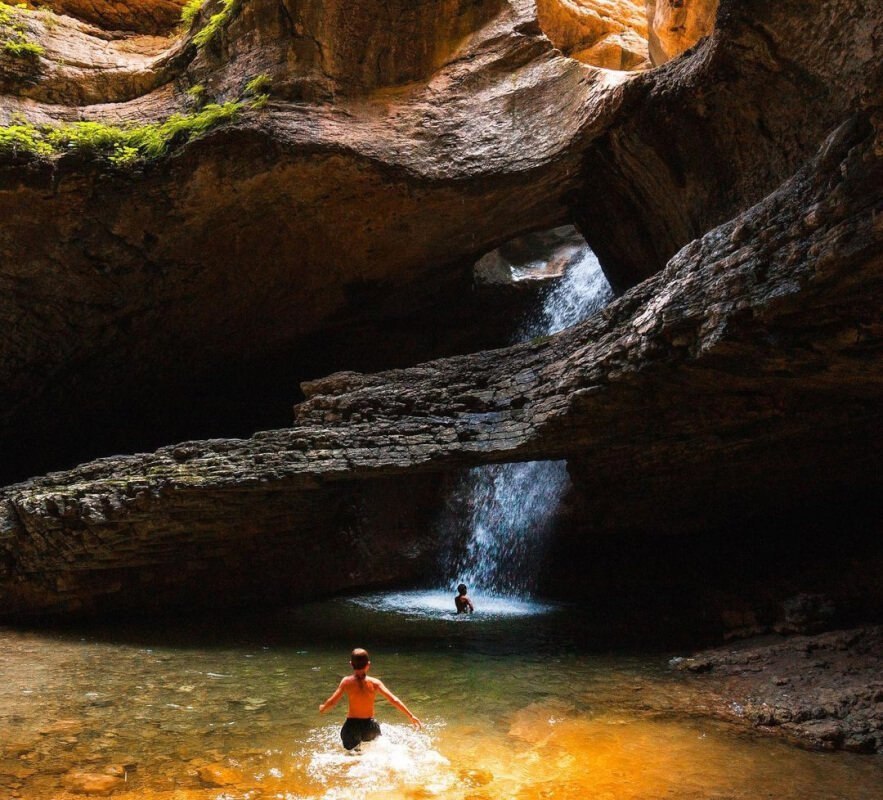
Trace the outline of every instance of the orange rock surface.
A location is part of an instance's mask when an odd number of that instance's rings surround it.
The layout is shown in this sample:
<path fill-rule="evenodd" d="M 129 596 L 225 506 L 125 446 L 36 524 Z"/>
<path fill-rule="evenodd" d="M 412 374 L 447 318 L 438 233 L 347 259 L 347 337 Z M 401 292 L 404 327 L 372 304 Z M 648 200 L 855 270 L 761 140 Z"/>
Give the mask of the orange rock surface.
<path fill-rule="evenodd" d="M 643 5 L 631 0 L 537 0 L 537 11 L 539 23 L 554 45 L 566 54 L 583 62 L 608 69 L 625 70 L 648 66 L 647 31 L 647 19 Z"/>
<path fill-rule="evenodd" d="M 709 35 L 714 28 L 719 0 L 647 0 L 646 5 L 647 17 L 649 21 L 649 45 L 651 61 L 657 66 L 676 57 L 695 44 L 703 37 Z"/>

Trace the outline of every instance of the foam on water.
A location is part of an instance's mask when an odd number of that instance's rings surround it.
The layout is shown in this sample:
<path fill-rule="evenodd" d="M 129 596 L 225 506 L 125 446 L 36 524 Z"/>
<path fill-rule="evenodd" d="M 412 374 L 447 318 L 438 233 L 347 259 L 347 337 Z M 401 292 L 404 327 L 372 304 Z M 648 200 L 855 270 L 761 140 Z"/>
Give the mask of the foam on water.
<path fill-rule="evenodd" d="M 479 622 L 485 620 L 546 614 L 557 608 L 552 604 L 483 592 L 469 593 L 476 612 L 471 615 L 457 615 L 454 608 L 455 590 L 445 587 L 428 590 L 418 590 L 403 592 L 378 593 L 349 598 L 348 601 L 364 608 L 383 613 L 393 613 L 411 617 L 442 620 Z"/>
<path fill-rule="evenodd" d="M 410 788 L 420 787 L 422 794 L 441 796 L 453 787 L 456 781 L 456 775 L 447 759 L 432 746 L 432 734 L 438 726 L 428 726 L 419 731 L 410 726 L 383 723 L 381 737 L 369 743 L 362 744 L 360 753 L 349 753 L 341 749 L 338 726 L 329 726 L 316 730 L 309 739 L 307 751 L 311 753 L 307 771 L 311 779 L 326 787 L 321 800 L 350 800 L 377 792 L 389 794 Z"/>

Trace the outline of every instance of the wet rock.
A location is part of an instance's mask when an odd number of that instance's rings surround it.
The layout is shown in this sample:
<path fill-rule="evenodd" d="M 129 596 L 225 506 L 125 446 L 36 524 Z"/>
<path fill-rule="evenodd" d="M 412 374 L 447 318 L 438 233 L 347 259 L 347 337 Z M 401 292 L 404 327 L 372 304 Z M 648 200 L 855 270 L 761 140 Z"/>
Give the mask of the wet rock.
<path fill-rule="evenodd" d="M 109 796 L 117 789 L 123 786 L 124 782 L 122 778 L 117 776 L 99 773 L 93 773 L 71 772 L 66 775 L 64 779 L 65 786 L 75 793 L 93 796 Z"/>
<path fill-rule="evenodd" d="M 463 769 L 458 774 L 459 778 L 468 786 L 473 788 L 487 785 L 492 782 L 494 778 L 493 773 L 487 770 L 477 769 Z"/>
<path fill-rule="evenodd" d="M 63 719 L 55 722 L 47 726 L 40 729 L 40 734 L 48 736 L 65 734 L 63 735 L 79 734 L 83 728 L 83 723 L 81 720 L 69 719 Z"/>
<path fill-rule="evenodd" d="M 548 739 L 556 725 L 573 716 L 574 712 L 574 707 L 566 702 L 557 700 L 533 703 L 514 714 L 509 729 L 509 735 L 534 745 L 540 746 Z"/>
<path fill-rule="evenodd" d="M 859 752 L 883 752 L 883 714 L 879 713 L 883 692 L 883 627 L 869 627 L 812 636 L 794 636 L 778 642 L 761 644 L 746 642 L 737 648 L 720 648 L 672 664 L 679 670 L 706 673 L 696 679 L 719 695 L 714 707 L 722 716 L 742 720 L 760 731 L 784 736 L 819 749 L 844 749 Z M 824 655 L 824 669 L 807 664 L 807 654 Z M 704 670 L 695 670 L 694 665 L 704 665 Z"/>
<path fill-rule="evenodd" d="M 24 740 L 17 741 L 13 737 L 1 744 L 3 755 L 8 758 L 12 758 L 24 756 L 33 751 L 34 747 L 34 742 L 29 740 Z"/>
<path fill-rule="evenodd" d="M 18 765 L 13 765 L 11 766 L 4 766 L 0 767 L 0 775 L 22 781 L 36 774 L 37 770 L 32 768 Z"/>
<path fill-rule="evenodd" d="M 213 787 L 222 787 L 234 785 L 241 783 L 243 779 L 242 773 L 237 770 L 220 763 L 216 763 L 200 767 L 198 771 L 198 777 L 205 785 Z"/>

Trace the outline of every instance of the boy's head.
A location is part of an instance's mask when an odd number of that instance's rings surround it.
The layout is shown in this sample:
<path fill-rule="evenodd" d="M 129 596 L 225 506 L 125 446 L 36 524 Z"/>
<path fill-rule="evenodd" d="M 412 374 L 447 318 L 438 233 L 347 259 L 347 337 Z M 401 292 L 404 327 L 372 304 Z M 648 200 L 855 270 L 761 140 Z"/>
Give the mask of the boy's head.
<path fill-rule="evenodd" d="M 362 648 L 355 648 L 351 654 L 351 660 L 350 662 L 353 669 L 358 671 L 367 669 L 370 664 L 370 661 L 368 651 Z"/>
<path fill-rule="evenodd" d="M 459 595 L 465 595 L 467 592 L 467 586 L 463 583 L 462 583 L 458 585 L 457 590 Z"/>

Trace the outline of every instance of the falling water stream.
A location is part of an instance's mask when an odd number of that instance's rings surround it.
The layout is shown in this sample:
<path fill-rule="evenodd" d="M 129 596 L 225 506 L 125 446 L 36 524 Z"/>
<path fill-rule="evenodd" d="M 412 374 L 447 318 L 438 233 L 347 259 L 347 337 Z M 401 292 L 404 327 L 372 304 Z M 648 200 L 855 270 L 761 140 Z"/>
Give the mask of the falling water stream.
<path fill-rule="evenodd" d="M 536 461 L 478 467 L 468 471 L 455 491 L 456 499 L 450 506 L 458 518 L 454 525 L 465 525 L 469 532 L 465 548 L 455 556 L 449 579 L 455 583 L 463 581 L 473 588 L 472 593 L 522 597 L 529 597 L 535 587 L 537 570 L 557 508 L 568 486 L 566 461 Z M 611 299 L 612 291 L 593 252 L 586 245 L 568 267 L 563 278 L 545 295 L 540 309 L 518 332 L 514 341 L 526 341 L 563 330 L 592 315 Z"/>

